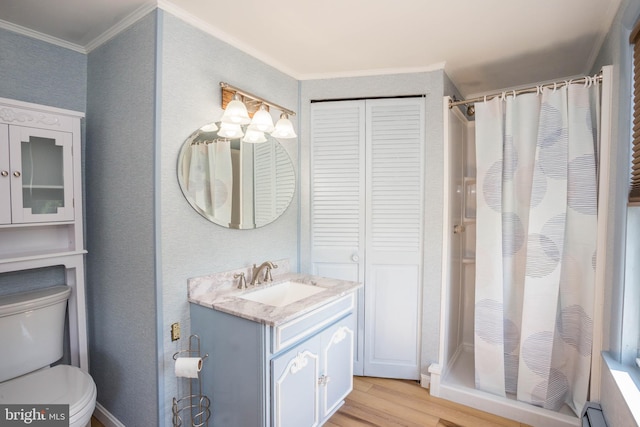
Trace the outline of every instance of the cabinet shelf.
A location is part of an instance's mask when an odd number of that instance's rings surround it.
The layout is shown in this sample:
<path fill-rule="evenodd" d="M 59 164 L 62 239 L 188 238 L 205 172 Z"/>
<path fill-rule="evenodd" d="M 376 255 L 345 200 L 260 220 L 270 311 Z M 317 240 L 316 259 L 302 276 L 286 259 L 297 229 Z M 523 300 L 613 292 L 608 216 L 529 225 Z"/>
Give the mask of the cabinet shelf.
<path fill-rule="evenodd" d="M 47 189 L 60 190 L 64 190 L 64 186 L 62 185 L 39 185 L 35 184 L 37 185 L 22 185 L 23 190 L 24 189 Z"/>
<path fill-rule="evenodd" d="M 87 250 L 73 251 L 69 251 L 65 252 L 56 250 L 50 251 L 40 251 L 17 253 L 13 253 L 10 258 L 0 255 L 0 265 L 4 264 L 19 263 L 27 262 L 32 261 L 43 260 L 53 258 L 77 255 L 83 255 L 87 253 Z"/>
<path fill-rule="evenodd" d="M 75 221 L 60 221 L 58 222 L 51 222 L 29 223 L 7 224 L 0 224 L 0 229 L 19 228 L 45 227 L 52 226 L 75 225 Z"/>
<path fill-rule="evenodd" d="M 473 177 L 464 177 L 464 193 L 463 212 L 463 216 L 464 222 L 475 222 L 476 214 L 476 179 Z"/>

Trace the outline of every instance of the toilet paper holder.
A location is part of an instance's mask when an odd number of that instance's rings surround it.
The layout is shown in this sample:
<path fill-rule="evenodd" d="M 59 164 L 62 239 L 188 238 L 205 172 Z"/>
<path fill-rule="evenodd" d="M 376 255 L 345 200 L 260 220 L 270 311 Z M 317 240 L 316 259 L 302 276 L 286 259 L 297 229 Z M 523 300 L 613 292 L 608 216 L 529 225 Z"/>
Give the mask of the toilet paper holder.
<path fill-rule="evenodd" d="M 208 422 L 211 416 L 210 405 L 210 399 L 206 396 L 202 394 L 202 382 L 199 373 L 196 378 L 184 378 L 189 384 L 189 394 L 177 399 L 174 396 L 172 404 L 173 427 L 183 427 L 183 418 L 191 420 L 190 427 L 208 427 Z M 194 334 L 189 337 L 189 345 L 188 349 L 179 351 L 173 354 L 173 360 L 175 361 L 180 357 L 192 357 L 201 358 L 203 362 L 209 354 L 201 355 L 200 342 L 200 337 Z"/>

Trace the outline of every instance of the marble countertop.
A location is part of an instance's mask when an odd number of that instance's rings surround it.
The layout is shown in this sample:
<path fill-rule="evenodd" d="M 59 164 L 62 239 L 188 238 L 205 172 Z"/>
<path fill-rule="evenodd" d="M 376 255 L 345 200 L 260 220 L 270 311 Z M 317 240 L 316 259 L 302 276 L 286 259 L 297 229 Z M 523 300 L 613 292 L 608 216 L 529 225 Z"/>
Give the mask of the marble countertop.
<path fill-rule="evenodd" d="M 188 286 L 188 302 L 210 308 L 257 322 L 272 326 L 276 326 L 286 322 L 357 290 L 363 285 L 358 282 L 348 281 L 295 273 L 285 273 L 274 277 L 273 282 L 266 283 L 245 289 L 239 289 L 235 286 L 204 286 L 196 281 Z M 281 307 L 276 307 L 240 298 L 237 296 L 290 280 L 320 287 L 326 290 Z"/>

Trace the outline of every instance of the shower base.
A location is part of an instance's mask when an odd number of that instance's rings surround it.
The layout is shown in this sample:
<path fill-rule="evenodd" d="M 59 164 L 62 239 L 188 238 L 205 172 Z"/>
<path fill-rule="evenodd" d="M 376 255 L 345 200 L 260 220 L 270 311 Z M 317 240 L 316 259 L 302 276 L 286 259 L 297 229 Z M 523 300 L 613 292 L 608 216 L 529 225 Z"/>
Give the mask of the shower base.
<path fill-rule="evenodd" d="M 513 395 L 503 397 L 497 396 L 475 389 L 475 379 L 473 349 L 469 346 L 461 345 L 452 358 L 448 368 L 441 378 L 439 373 L 440 367 L 431 367 L 431 394 L 435 396 L 514 420 L 536 427 L 578 427 L 582 425 L 580 420 L 566 404 L 559 412 L 548 410 L 517 401 Z"/>

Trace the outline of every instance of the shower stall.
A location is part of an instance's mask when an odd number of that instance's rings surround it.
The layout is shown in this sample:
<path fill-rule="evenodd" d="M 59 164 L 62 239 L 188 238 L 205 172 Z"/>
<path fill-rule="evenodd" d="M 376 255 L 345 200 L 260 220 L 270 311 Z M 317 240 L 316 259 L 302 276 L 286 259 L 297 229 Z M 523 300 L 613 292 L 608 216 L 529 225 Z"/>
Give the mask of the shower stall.
<path fill-rule="evenodd" d="M 556 332 L 565 342 L 592 356 L 577 362 L 560 360 L 571 371 L 578 370 L 577 364 L 582 362 L 582 393 L 575 391 L 579 398 L 565 397 L 574 394 L 554 383 L 559 375 L 548 375 L 544 385 L 546 395 L 561 394 L 567 403 L 556 403 L 552 409 L 545 401 L 529 400 L 521 392 L 526 379 L 516 371 L 539 365 L 539 359 L 551 363 L 552 356 L 538 350 L 534 362 L 526 359 L 525 321 L 515 327 L 508 321 L 483 320 L 479 310 L 487 311 L 484 297 L 478 294 L 486 294 L 486 269 L 476 264 L 485 261 L 491 249 L 486 244 L 487 224 L 485 215 L 478 225 L 481 200 L 478 196 L 481 191 L 485 202 L 488 183 L 483 167 L 476 164 L 488 151 L 486 143 L 476 152 L 476 126 L 483 122 L 476 123 L 469 108 L 466 115 L 457 105 L 477 103 L 474 110 L 486 107 L 488 99 L 455 102 L 446 96 L 443 103 L 445 157 L 443 255 L 439 361 L 429 366 L 431 395 L 443 398 L 534 426 L 557 427 L 581 426 L 581 401 L 600 401 L 600 353 L 602 349 L 602 328 L 605 263 L 607 258 L 605 239 L 606 235 L 610 158 L 610 129 L 612 97 L 611 66 L 602 69 L 598 76 L 597 100 L 591 117 L 598 132 L 594 154 L 593 214 L 595 255 L 588 261 L 593 267 L 593 283 L 588 301 L 594 305 L 588 317 L 572 318 L 564 322 L 584 335 L 588 330 L 588 337 L 566 339 L 566 331 L 557 329 L 564 319 L 555 319 L 565 315 L 560 303 L 550 303 L 553 320 Z M 503 228 L 501 239 L 499 231 L 496 238 L 503 255 L 497 254 L 502 264 L 506 251 L 515 249 L 503 229 L 511 227 L 508 215 L 498 209 L 497 217 Z M 496 361 L 486 357 L 487 334 L 478 323 L 489 323 L 489 334 L 498 335 L 505 352 L 500 350 Z M 511 173 L 511 147 L 506 145 L 500 163 L 502 177 Z M 533 92 L 537 97 L 543 94 L 543 85 L 500 94 L 503 103 L 510 94 L 514 100 L 520 93 Z M 512 271 L 503 275 L 500 269 L 500 281 L 504 280 L 506 308 Z M 531 267 L 527 258 L 527 280 L 540 278 L 538 265 Z M 503 372 L 493 371 L 477 372 L 484 364 L 504 365 Z M 502 390 L 496 391 L 485 383 L 496 381 L 508 385 Z M 556 342 L 551 338 L 548 345 L 553 347 L 553 359 L 557 363 L 558 356 L 556 352 Z M 543 315 L 536 313 L 530 323 L 544 323 Z M 532 141 L 533 147 L 544 145 L 543 137 Z M 498 193 L 498 199 L 507 197 L 501 193 L 509 185 L 503 184 Z M 508 376 L 515 375 L 517 379 L 511 388 Z M 558 300 L 566 297 L 566 291 L 559 289 Z M 545 102 L 539 115 L 544 115 L 549 108 Z M 525 224 L 523 241 L 527 242 L 527 230 L 532 231 Z M 576 192 L 569 180 L 567 193 Z M 535 251 L 529 234 L 529 252 Z M 584 82 L 585 87 L 595 81 L 588 77 Z M 536 190 L 534 181 L 531 199 L 533 204 Z M 517 335 L 516 343 L 509 339 L 508 334 Z M 516 361 L 513 369 L 513 358 L 523 357 L 523 362 Z M 480 351 L 484 353 L 485 361 L 478 361 Z M 576 209 L 569 200 L 567 211 Z M 526 308 L 526 295 L 519 295 Z M 487 130 L 482 127 L 478 137 L 482 137 Z M 554 94 L 558 83 L 550 84 Z M 560 282 L 568 280 L 563 272 Z M 557 267 L 557 275 L 566 268 Z M 581 201 L 577 210 L 584 210 Z M 555 374 L 555 368 L 545 368 Z M 555 218 L 571 215 L 563 213 Z M 571 82 L 560 82 L 568 87 Z M 522 193 L 520 186 L 514 191 Z M 503 309 L 500 299 L 499 310 Z"/>

